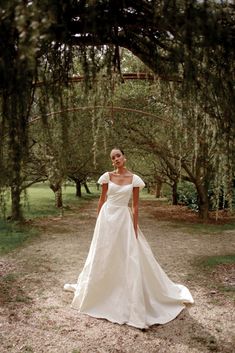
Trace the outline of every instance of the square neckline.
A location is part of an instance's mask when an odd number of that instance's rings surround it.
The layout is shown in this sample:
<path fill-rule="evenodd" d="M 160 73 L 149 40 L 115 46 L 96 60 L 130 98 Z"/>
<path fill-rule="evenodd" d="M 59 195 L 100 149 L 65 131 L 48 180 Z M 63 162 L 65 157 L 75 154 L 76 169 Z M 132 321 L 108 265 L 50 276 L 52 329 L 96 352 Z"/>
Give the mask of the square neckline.
<path fill-rule="evenodd" d="M 133 185 L 134 175 L 133 173 L 132 175 L 132 179 L 131 183 L 125 184 L 118 184 L 114 182 L 110 179 L 110 176 L 111 172 L 108 172 L 109 178 L 109 182 L 113 183 L 114 185 L 121 186 Z"/>
<path fill-rule="evenodd" d="M 131 183 L 125 184 L 119 184 L 115 183 L 111 180 L 109 180 L 109 182 L 115 185 L 120 186 L 126 186 L 133 185 L 133 180 Z"/>

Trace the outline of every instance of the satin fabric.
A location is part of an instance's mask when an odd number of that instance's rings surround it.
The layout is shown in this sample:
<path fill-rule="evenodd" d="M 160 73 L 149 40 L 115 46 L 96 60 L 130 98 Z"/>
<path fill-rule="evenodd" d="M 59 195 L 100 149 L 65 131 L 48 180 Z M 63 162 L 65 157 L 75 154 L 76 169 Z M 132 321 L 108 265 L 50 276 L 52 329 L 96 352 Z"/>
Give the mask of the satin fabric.
<path fill-rule="evenodd" d="M 138 240 L 135 235 L 131 212 L 128 206 L 132 193 L 133 187 L 143 188 L 144 183 L 139 176 L 133 175 L 133 183 L 126 185 L 117 185 L 110 180 L 109 173 L 104 173 L 99 180 L 99 184 L 108 183 L 107 200 L 102 207 L 98 216 L 89 252 L 83 269 L 79 276 L 76 284 L 66 284 L 63 289 L 74 291 L 74 296 L 71 306 L 83 313 L 99 318 L 104 318 L 112 322 L 130 325 L 139 328 L 146 328 L 154 324 L 164 324 L 175 318 L 185 307 L 184 303 L 193 303 L 193 299 L 188 289 L 183 285 L 173 283 L 166 274 L 155 259 L 150 247 L 140 229 L 138 229 Z"/>

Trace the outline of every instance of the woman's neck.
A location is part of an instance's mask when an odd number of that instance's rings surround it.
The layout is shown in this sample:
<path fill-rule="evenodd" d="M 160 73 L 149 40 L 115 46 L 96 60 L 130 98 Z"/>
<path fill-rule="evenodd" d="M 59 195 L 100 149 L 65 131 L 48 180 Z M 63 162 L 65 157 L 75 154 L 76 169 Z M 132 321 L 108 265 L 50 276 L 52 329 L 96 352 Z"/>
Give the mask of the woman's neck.
<path fill-rule="evenodd" d="M 117 174 L 121 174 L 119 175 L 124 174 L 128 171 L 127 170 L 126 167 L 120 167 L 116 169 L 115 172 Z"/>

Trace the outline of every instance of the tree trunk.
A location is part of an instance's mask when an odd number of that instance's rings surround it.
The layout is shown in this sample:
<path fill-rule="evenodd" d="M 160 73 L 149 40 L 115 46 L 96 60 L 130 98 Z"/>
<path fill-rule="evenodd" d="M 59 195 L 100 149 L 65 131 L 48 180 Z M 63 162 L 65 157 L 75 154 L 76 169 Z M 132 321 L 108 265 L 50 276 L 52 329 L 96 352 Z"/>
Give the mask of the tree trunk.
<path fill-rule="evenodd" d="M 62 208 L 63 206 L 62 193 L 62 189 L 60 186 L 59 188 L 55 193 L 55 206 L 58 208 Z"/>
<path fill-rule="evenodd" d="M 196 185 L 198 197 L 199 216 L 203 221 L 207 221 L 209 217 L 209 203 L 208 192 L 207 188 L 203 185 L 201 184 L 197 184 L 199 185 Z"/>
<path fill-rule="evenodd" d="M 91 193 L 88 186 L 86 182 L 83 183 L 83 184 L 87 194 L 91 194 Z"/>
<path fill-rule="evenodd" d="M 12 158 L 12 169 L 11 173 L 12 177 L 11 182 L 11 219 L 14 221 L 20 221 L 24 218 L 23 217 L 20 201 L 21 189 L 21 183 L 22 183 L 21 179 L 22 157 L 22 152 L 21 147 L 17 141 L 15 136 L 13 136 L 12 139 L 11 143 L 12 143 L 10 156 L 11 154 Z"/>
<path fill-rule="evenodd" d="M 19 127 L 19 121 L 20 117 L 17 115 L 16 106 L 15 106 L 13 112 L 17 118 L 17 123 L 15 127 L 13 121 L 10 122 L 14 125 L 11 126 L 10 148 L 9 153 L 11 161 L 11 168 L 10 172 L 11 178 L 10 177 L 11 197 L 11 219 L 14 221 L 22 221 L 23 217 L 20 201 L 21 189 L 22 180 L 21 179 L 21 175 L 23 155 L 23 148 L 19 141 L 19 136 L 17 136 Z M 17 103 L 17 97 L 14 102 Z M 11 104 L 13 104 L 11 100 Z"/>
<path fill-rule="evenodd" d="M 22 213 L 20 201 L 21 189 L 18 184 L 14 186 L 11 186 L 11 219 L 15 221 L 19 221 L 23 219 Z"/>
<path fill-rule="evenodd" d="M 55 207 L 58 208 L 62 208 L 63 206 L 62 192 L 62 188 L 61 185 L 54 185 L 50 184 L 50 187 L 53 191 L 55 195 Z"/>
<path fill-rule="evenodd" d="M 156 198 L 160 198 L 161 197 L 161 193 L 162 187 L 163 184 L 161 180 L 157 180 L 156 185 Z"/>
<path fill-rule="evenodd" d="M 172 204 L 174 205 L 178 205 L 178 194 L 177 190 L 178 186 L 178 181 L 174 181 L 172 187 Z"/>
<path fill-rule="evenodd" d="M 80 198 L 82 197 L 81 187 L 81 183 L 79 179 L 74 179 L 76 186 L 76 196 Z"/>

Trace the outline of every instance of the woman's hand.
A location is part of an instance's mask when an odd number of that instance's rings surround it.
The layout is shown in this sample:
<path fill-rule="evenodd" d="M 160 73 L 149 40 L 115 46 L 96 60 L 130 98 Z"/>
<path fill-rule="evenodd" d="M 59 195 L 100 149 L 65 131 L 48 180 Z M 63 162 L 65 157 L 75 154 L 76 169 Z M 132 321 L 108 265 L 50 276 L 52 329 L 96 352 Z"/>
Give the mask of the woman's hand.
<path fill-rule="evenodd" d="M 138 229 L 135 229 L 135 234 L 137 240 L 138 238 Z"/>

